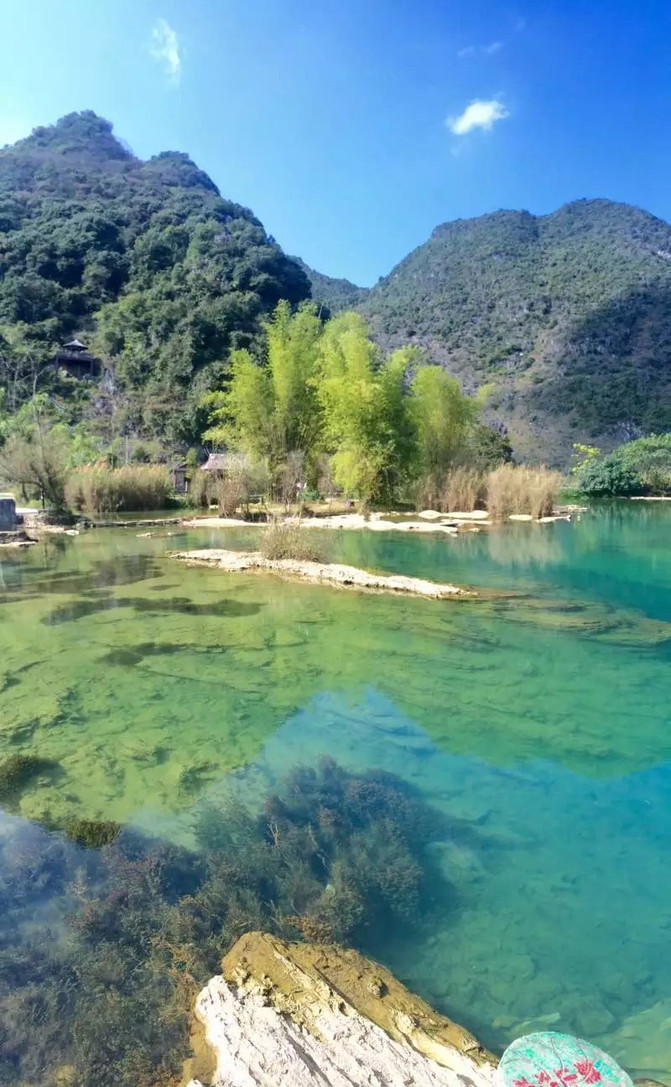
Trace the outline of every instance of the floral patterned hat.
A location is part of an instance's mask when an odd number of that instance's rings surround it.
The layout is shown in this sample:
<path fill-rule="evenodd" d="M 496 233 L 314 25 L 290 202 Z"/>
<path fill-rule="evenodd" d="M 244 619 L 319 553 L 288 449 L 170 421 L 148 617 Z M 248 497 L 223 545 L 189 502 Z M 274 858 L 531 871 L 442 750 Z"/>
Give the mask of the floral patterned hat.
<path fill-rule="evenodd" d="M 527 1035 L 516 1040 L 506 1050 L 499 1065 L 498 1076 L 500 1087 L 584 1087 L 588 1085 L 600 1085 L 604 1087 L 633 1087 L 630 1077 L 609 1055 L 584 1040 L 565 1034 L 550 1032 L 540 1032 Z"/>

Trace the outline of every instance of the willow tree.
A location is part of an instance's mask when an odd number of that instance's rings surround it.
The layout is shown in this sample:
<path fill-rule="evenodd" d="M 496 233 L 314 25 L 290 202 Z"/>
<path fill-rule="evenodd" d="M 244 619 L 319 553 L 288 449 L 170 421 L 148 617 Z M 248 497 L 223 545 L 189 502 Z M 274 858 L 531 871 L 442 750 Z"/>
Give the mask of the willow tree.
<path fill-rule="evenodd" d="M 247 349 L 232 352 L 230 381 L 226 391 L 208 395 L 205 401 L 210 411 L 210 426 L 204 435 L 205 439 L 243 451 L 257 458 L 265 458 L 275 473 L 291 455 L 299 453 L 309 458 L 317 446 L 320 429 L 320 408 L 315 386 L 318 361 L 318 344 L 323 328 L 313 306 L 307 304 L 293 314 L 288 302 L 282 300 L 265 326 L 266 342 L 265 359 L 259 363 Z"/>
<path fill-rule="evenodd" d="M 331 452 L 334 481 L 345 493 L 355 496 L 367 503 L 392 500 L 408 470 L 412 459 L 412 427 L 406 408 L 404 392 L 407 370 L 415 352 L 405 347 L 383 360 L 379 348 L 369 340 L 364 319 L 355 313 L 343 313 L 329 322 L 320 341 L 321 367 L 317 390 L 323 413 L 325 447 Z"/>

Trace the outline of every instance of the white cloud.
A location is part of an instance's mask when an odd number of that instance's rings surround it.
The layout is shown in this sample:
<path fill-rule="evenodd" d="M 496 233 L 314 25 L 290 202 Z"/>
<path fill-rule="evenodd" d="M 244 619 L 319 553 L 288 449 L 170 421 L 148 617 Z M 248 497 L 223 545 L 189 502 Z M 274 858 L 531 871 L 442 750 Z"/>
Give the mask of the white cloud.
<path fill-rule="evenodd" d="M 486 100 L 475 100 L 468 105 L 460 116 L 448 118 L 446 124 L 452 133 L 459 136 L 464 135 L 477 128 L 489 131 L 495 122 L 507 118 L 510 113 L 499 99 Z"/>
<path fill-rule="evenodd" d="M 457 51 L 457 57 L 462 58 L 471 58 L 483 54 L 489 56 L 495 54 L 504 48 L 504 42 L 497 40 L 484 45 L 477 46 L 473 45 L 469 45 L 461 48 Z"/>
<path fill-rule="evenodd" d="M 178 37 L 175 31 L 165 19 L 159 18 L 152 30 L 152 44 L 150 48 L 150 53 L 152 57 L 164 65 L 166 73 L 172 82 L 178 83 L 181 72 L 181 60 Z"/>

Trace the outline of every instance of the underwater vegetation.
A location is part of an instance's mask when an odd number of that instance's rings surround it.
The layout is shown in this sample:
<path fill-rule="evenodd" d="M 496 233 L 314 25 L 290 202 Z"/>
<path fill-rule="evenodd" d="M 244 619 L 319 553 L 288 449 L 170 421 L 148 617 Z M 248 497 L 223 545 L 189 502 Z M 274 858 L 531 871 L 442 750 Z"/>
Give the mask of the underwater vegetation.
<path fill-rule="evenodd" d="M 41 757 L 27 754 L 15 754 L 5 759 L 0 762 L 0 802 L 6 809 L 10 810 L 16 805 L 23 789 L 31 785 L 38 776 L 52 776 L 60 770 L 58 763 Z"/>
<path fill-rule="evenodd" d="M 199 807 L 194 818 L 195 847 L 187 848 L 110 824 L 77 820 L 67 830 L 69 838 L 23 822 L 0 840 L 0 1085 L 40 1084 L 44 1087 L 153 1087 L 179 1083 L 183 1061 L 189 1052 L 190 1010 L 197 989 L 215 972 L 225 951 L 243 932 L 260 928 L 287 937 L 347 941 L 362 948 L 385 928 L 417 930 L 453 893 L 426 847 L 450 833 L 449 821 L 418 798 L 411 787 L 385 772 L 350 774 L 328 758 L 315 769 L 297 768 L 257 813 L 231 798 Z"/>
<path fill-rule="evenodd" d="M 122 828 L 120 823 L 112 821 L 102 821 L 85 819 L 73 817 L 65 822 L 63 829 L 66 836 L 72 841 L 89 848 L 100 848 L 113 842 L 118 836 Z"/>

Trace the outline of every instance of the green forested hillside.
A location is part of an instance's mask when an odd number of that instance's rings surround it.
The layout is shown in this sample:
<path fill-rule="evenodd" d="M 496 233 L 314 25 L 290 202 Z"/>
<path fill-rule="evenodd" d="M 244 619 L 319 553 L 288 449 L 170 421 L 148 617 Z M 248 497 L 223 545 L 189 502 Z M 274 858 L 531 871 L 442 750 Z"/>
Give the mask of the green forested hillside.
<path fill-rule="evenodd" d="M 330 277 L 312 269 L 301 258 L 294 258 L 304 271 L 310 281 L 312 297 L 318 305 L 326 307 L 329 313 L 336 313 L 348 309 L 354 309 L 364 303 L 369 292 L 368 288 L 359 287 L 347 279 Z"/>
<path fill-rule="evenodd" d="M 248 347 L 259 355 L 262 323 L 282 297 L 294 305 L 312 295 L 323 316 L 349 308 L 363 312 L 385 351 L 409 342 L 425 348 L 427 361 L 437 362 L 461 379 L 467 392 L 486 386 L 488 419 L 507 426 L 519 457 L 565 463 L 573 440 L 592 440 L 605 447 L 623 439 L 671 428 L 671 226 L 641 210 L 603 200 L 577 201 L 543 217 L 508 211 L 444 224 L 371 290 L 323 275 L 285 254 L 250 211 L 221 197 L 214 183 L 184 153 L 166 152 L 144 163 L 113 136 L 111 124 L 88 111 L 71 115 L 0 152 L 0 384 L 10 411 L 38 384 L 57 394 L 73 418 L 106 417 L 107 434 L 158 437 L 171 445 L 196 443 L 206 423 L 201 406 L 204 392 L 220 387 L 234 349 Z M 93 389 L 69 382 L 47 365 L 57 345 L 75 336 L 85 341 L 103 362 L 104 380 Z"/>
<path fill-rule="evenodd" d="M 219 378 L 232 347 L 254 346 L 263 318 L 282 297 L 296 303 L 310 296 L 310 285 L 304 271 L 284 253 L 250 211 L 221 197 L 214 183 L 184 154 L 169 152 L 142 163 L 113 136 L 111 124 L 89 111 L 70 115 L 0 153 L 0 355 L 48 360 L 55 346 L 77 334 L 93 347 L 108 369 L 107 390 L 112 386 L 119 427 L 190 441 L 198 436 L 198 402 L 205 389 Z M 84 411 L 78 389 L 77 408 Z"/>
<path fill-rule="evenodd" d="M 671 429 L 671 226 L 640 209 L 604 200 L 585 200 L 566 205 L 549 216 L 535 217 L 526 212 L 503 212 L 445 224 L 372 289 L 362 306 L 384 344 L 412 342 L 423 346 L 471 389 L 491 382 L 488 414 L 509 424 L 515 447 L 524 456 L 564 461 L 573 439 L 590 438 L 613 442 L 638 433 Z"/>

